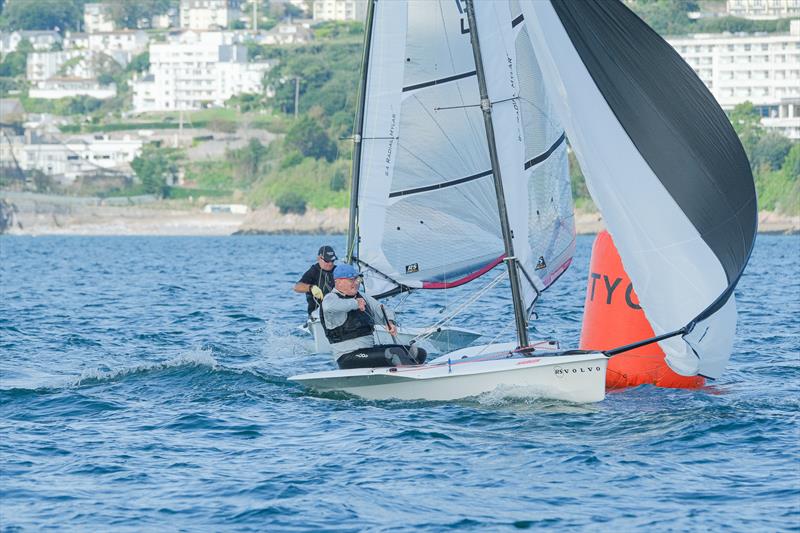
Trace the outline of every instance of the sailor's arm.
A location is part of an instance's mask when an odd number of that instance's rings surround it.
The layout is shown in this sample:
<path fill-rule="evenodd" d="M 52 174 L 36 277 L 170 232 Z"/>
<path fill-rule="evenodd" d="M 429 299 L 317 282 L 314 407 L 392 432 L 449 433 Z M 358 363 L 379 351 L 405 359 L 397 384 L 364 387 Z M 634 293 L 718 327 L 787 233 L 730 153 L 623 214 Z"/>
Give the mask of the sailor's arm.
<path fill-rule="evenodd" d="M 294 286 L 293 290 L 298 293 L 307 293 L 309 292 L 311 288 L 311 284 L 301 282 L 297 282 Z"/>
<path fill-rule="evenodd" d="M 388 326 L 391 324 L 396 324 L 396 317 L 393 310 L 385 306 L 383 306 L 390 324 L 386 323 L 381 305 L 377 300 L 370 296 L 364 295 L 367 308 L 369 312 L 376 324 L 382 324 Z"/>

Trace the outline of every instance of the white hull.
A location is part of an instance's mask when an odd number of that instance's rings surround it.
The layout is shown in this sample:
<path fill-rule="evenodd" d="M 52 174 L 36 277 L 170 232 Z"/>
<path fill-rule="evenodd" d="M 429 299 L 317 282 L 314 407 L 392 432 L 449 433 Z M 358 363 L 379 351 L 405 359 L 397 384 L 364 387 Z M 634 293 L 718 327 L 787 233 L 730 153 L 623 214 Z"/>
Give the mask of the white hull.
<path fill-rule="evenodd" d="M 338 391 L 373 400 L 397 399 L 410 400 L 453 400 L 480 395 L 498 389 L 520 389 L 514 394 L 582 403 L 600 402 L 605 398 L 605 380 L 607 357 L 600 353 L 565 355 L 553 355 L 554 352 L 536 351 L 528 357 L 508 351 L 514 348 L 508 344 L 497 344 L 482 347 L 478 346 L 452 352 L 422 366 L 403 366 L 395 368 L 373 368 L 329 371 L 295 376 L 288 379 L 321 392 Z"/>
<path fill-rule="evenodd" d="M 445 327 L 433 332 L 420 346 L 438 353 L 447 352 L 463 348 L 469 345 L 482 335 L 478 333 L 467 329 L 452 327 Z M 323 327 L 317 316 L 312 316 L 301 329 L 313 336 L 314 342 L 314 353 L 327 353 L 331 351 L 330 345 L 324 333 Z M 406 344 L 426 332 L 424 329 L 403 327 L 398 329 L 397 339 L 399 343 Z M 383 326 L 376 326 L 374 334 L 375 344 L 391 344 L 395 342 Z"/>

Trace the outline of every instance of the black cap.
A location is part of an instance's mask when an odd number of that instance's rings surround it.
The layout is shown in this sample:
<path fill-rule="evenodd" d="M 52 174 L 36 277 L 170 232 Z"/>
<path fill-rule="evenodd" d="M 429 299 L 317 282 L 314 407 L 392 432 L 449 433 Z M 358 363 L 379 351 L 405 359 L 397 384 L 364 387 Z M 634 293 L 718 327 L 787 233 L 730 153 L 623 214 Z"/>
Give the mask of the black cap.
<path fill-rule="evenodd" d="M 325 245 L 320 248 L 318 252 L 318 256 L 323 258 L 325 261 L 330 262 L 335 261 L 337 258 L 336 254 L 334 250 L 331 246 Z"/>

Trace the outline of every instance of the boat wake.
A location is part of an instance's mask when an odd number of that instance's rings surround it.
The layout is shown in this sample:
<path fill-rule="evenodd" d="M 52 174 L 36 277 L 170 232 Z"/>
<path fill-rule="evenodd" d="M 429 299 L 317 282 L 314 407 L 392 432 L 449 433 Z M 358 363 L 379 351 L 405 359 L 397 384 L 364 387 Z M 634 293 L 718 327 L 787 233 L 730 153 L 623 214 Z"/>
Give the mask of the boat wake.
<path fill-rule="evenodd" d="M 233 367 L 224 365 L 218 362 L 210 348 L 198 348 L 162 362 L 151 362 L 116 369 L 103 365 L 85 370 L 78 376 L 62 377 L 47 375 L 28 376 L 10 380 L 6 379 L 0 389 L 0 399 L 5 400 L 30 393 L 47 394 L 73 389 L 78 389 L 123 381 L 133 378 L 173 371 L 200 369 L 205 369 L 210 374 L 218 376 L 230 375 L 239 378 L 246 376 L 252 377 L 262 382 L 286 385 L 285 375 L 276 375 L 265 372 L 263 368 L 253 367 Z"/>

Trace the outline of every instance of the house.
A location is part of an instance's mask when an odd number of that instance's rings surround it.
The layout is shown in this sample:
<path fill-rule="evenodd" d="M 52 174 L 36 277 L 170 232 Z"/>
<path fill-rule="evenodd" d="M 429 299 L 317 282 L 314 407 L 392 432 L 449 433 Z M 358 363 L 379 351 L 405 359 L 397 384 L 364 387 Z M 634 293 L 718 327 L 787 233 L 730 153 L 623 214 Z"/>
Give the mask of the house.
<path fill-rule="evenodd" d="M 241 0 L 180 0 L 179 9 L 179 24 L 181 28 L 200 30 L 217 30 L 230 28 L 232 24 L 241 18 Z"/>
<path fill-rule="evenodd" d="M 29 88 L 29 97 L 33 98 L 50 99 L 56 99 L 80 96 L 86 96 L 99 99 L 106 99 L 114 97 L 117 93 L 116 84 L 102 85 L 98 81 L 90 79 L 72 78 L 61 78 L 55 77 L 47 80 L 39 81 Z"/>
<path fill-rule="evenodd" d="M 84 5 L 84 31 L 89 34 L 99 32 L 110 32 L 114 31 L 115 27 L 114 23 L 111 17 L 110 4 L 102 3 L 89 3 Z"/>
<path fill-rule="evenodd" d="M 727 0 L 726 6 L 728 15 L 737 17 L 762 20 L 795 17 L 800 17 L 800 0 Z"/>
<path fill-rule="evenodd" d="M 0 32 L 0 54 L 6 54 L 16 51 L 21 41 L 26 40 L 30 42 L 34 50 L 39 51 L 49 51 L 56 45 L 62 43 L 62 36 L 56 31 L 45 30 L 43 31 L 26 31 Z"/>
<path fill-rule="evenodd" d="M 314 21 L 364 21 L 366 17 L 367 5 L 367 0 L 314 0 L 313 5 L 313 17 Z"/>
<path fill-rule="evenodd" d="M 128 134 L 115 136 L 107 135 L 82 135 L 65 138 L 55 135 L 46 135 L 27 129 L 24 135 L 11 137 L 4 135 L 3 148 L 0 152 L 0 167 L 17 167 L 24 171 L 38 170 L 56 179 L 65 185 L 70 185 L 80 178 L 105 173 L 130 174 L 130 164 L 141 152 L 143 141 Z"/>

